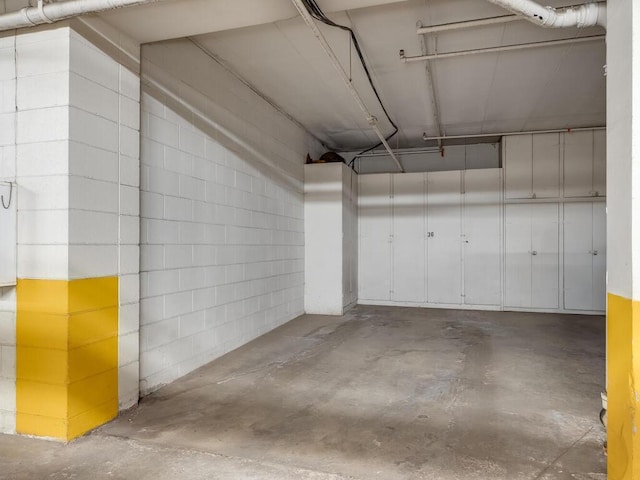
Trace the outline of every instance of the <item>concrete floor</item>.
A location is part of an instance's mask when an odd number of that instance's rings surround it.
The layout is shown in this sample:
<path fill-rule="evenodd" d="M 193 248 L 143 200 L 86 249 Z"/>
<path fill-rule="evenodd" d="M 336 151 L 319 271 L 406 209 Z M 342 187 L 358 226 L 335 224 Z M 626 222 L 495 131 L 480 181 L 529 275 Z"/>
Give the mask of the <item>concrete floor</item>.
<path fill-rule="evenodd" d="M 604 380 L 604 321 L 603 317 L 520 313 L 507 313 L 358 306 L 343 317 L 305 315 L 148 396 L 140 404 L 111 423 L 67 446 L 23 437 L 0 436 L 0 478 L 5 479 L 279 479 L 566 479 L 606 479 L 606 460 L 602 448 L 605 434 L 597 419 Z"/>

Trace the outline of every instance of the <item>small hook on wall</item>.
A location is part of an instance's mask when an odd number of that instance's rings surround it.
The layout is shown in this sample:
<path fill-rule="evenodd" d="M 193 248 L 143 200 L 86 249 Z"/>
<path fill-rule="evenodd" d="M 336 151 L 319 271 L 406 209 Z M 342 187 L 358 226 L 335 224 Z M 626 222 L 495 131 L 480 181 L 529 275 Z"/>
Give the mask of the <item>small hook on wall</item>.
<path fill-rule="evenodd" d="M 0 202 L 2 203 L 2 207 L 5 209 L 9 209 L 11 205 L 12 197 L 13 183 L 9 182 L 9 194 L 8 203 L 5 203 L 5 199 L 4 195 L 0 195 Z"/>

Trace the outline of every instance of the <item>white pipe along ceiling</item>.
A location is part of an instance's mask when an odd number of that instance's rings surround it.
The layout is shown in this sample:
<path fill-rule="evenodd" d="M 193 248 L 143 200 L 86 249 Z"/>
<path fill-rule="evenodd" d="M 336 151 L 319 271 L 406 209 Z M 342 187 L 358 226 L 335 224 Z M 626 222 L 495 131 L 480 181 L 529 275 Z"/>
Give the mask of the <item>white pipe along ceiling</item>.
<path fill-rule="evenodd" d="M 404 51 L 400 50 L 400 57 L 402 61 L 406 63 L 420 61 L 433 60 L 464 56 L 507 51 L 520 50 L 577 43 L 581 43 L 597 41 L 605 41 L 606 35 L 593 35 L 595 36 L 580 37 L 529 43 L 502 46 L 458 51 L 415 56 L 405 56 Z"/>
<path fill-rule="evenodd" d="M 38 0 L 38 5 L 33 7 L 26 7 L 14 12 L 0 15 L 0 31 L 29 27 L 42 24 L 51 23 L 62 20 L 85 14 L 102 12 L 119 8 L 154 3 L 159 0 L 73 0 L 51 3 L 47 3 L 43 0 Z"/>
<path fill-rule="evenodd" d="M 525 19 L 522 16 L 513 14 L 515 15 L 506 15 L 481 19 L 447 23 L 438 25 L 426 26 L 419 27 L 417 30 L 417 34 L 430 34 L 454 30 L 478 27 L 500 24 L 516 21 L 521 21 Z"/>
<path fill-rule="evenodd" d="M 588 27 L 598 25 L 606 29 L 606 5 L 603 3 L 588 3 L 579 6 L 569 7 L 563 9 L 557 10 L 551 7 L 545 7 L 532 0 L 487 0 L 490 2 L 521 16 L 533 23 L 543 27 L 555 28 L 572 27 Z"/>

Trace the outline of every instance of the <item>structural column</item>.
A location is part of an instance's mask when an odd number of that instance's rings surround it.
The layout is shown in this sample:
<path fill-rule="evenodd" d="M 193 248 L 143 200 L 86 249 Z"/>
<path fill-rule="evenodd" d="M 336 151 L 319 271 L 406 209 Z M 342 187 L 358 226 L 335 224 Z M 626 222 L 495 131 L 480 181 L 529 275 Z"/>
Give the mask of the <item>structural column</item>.
<path fill-rule="evenodd" d="M 608 276 L 607 337 L 608 443 L 608 471 L 610 479 L 640 479 L 640 242 L 640 4 L 635 0 L 617 0 L 608 3 L 607 52 L 607 214 Z"/>
<path fill-rule="evenodd" d="M 305 181 L 304 213 L 305 231 L 305 312 L 313 314 L 341 315 L 355 304 L 357 297 L 357 175 L 343 163 L 330 163 L 328 164 L 307 164 L 304 169 Z"/>
<path fill-rule="evenodd" d="M 139 77 L 134 67 L 127 68 L 118 57 L 123 51 L 105 39 L 113 32 L 98 32 L 84 22 L 74 21 L 17 33 L 15 44 L 16 82 L 15 162 L 18 191 L 18 275 L 16 291 L 15 350 L 15 432 L 68 441 L 114 418 L 120 408 L 125 408 L 138 401 L 139 207 Z"/>

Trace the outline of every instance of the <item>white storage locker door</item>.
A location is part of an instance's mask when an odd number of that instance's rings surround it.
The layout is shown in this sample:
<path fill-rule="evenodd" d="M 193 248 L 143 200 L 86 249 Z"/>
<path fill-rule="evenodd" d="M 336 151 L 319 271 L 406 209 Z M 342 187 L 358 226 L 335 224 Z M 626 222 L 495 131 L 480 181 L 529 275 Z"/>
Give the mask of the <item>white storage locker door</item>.
<path fill-rule="evenodd" d="M 593 132 L 593 196 L 606 196 L 606 130 L 597 130 Z"/>
<path fill-rule="evenodd" d="M 532 166 L 533 171 L 532 176 L 532 190 L 534 198 L 552 198 L 559 197 L 560 159 L 560 138 L 558 133 L 552 133 L 550 134 L 538 134 L 532 136 L 532 153 L 533 157 Z"/>
<path fill-rule="evenodd" d="M 427 173 L 427 239 L 426 243 L 427 255 L 427 302 L 432 303 L 462 304 L 461 221 L 462 206 L 461 179 L 462 171 L 446 171 Z"/>
<path fill-rule="evenodd" d="M 420 173 L 392 174 L 393 192 L 392 196 L 393 214 L 392 251 L 392 272 L 391 299 L 395 301 L 410 302 L 425 302 L 425 211 L 424 174 Z"/>
<path fill-rule="evenodd" d="M 532 135 L 516 135 L 504 137 L 505 147 L 504 169 L 505 171 L 505 197 L 508 199 L 517 199 L 530 198 L 532 194 Z"/>
<path fill-rule="evenodd" d="M 604 202 L 593 203 L 593 241 L 592 250 L 593 272 L 593 283 L 592 306 L 593 310 L 602 311 L 606 310 L 606 260 L 607 256 L 606 241 L 606 206 Z"/>
<path fill-rule="evenodd" d="M 464 212 L 463 216 L 464 264 L 464 303 L 471 305 L 501 305 L 501 169 L 480 169 L 478 170 L 465 170 L 464 175 Z"/>
<path fill-rule="evenodd" d="M 390 300 L 391 280 L 391 235 L 392 231 L 391 182 L 389 174 L 359 175 L 359 231 L 360 242 L 358 266 L 358 298 L 364 300 Z"/>
<path fill-rule="evenodd" d="M 550 203 L 546 204 L 531 204 L 531 231 L 532 235 L 531 246 L 531 308 L 555 309 L 559 307 L 559 290 L 558 286 L 559 278 L 559 226 L 558 222 L 559 216 L 558 204 Z"/>
<path fill-rule="evenodd" d="M 592 310 L 593 278 L 593 203 L 565 203 L 564 208 L 564 308 L 572 310 Z"/>
<path fill-rule="evenodd" d="M 593 196 L 593 131 L 579 131 L 564 134 L 564 197 L 588 197 Z"/>
<path fill-rule="evenodd" d="M 527 308 L 531 306 L 532 281 L 531 270 L 532 266 L 531 243 L 532 238 L 531 225 L 531 204 L 506 204 L 505 210 L 505 306 Z"/>

